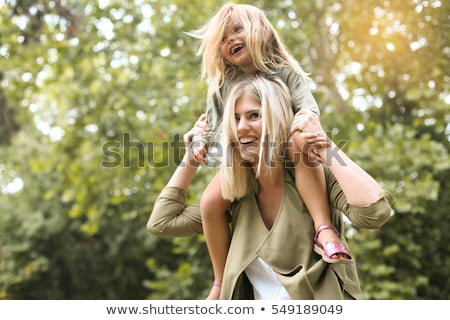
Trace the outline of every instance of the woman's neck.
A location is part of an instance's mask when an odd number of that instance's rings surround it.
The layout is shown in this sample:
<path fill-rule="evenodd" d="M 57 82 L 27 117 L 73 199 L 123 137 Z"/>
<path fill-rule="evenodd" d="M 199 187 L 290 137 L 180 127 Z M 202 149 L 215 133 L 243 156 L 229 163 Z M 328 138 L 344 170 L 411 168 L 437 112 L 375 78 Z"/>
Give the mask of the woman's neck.
<path fill-rule="evenodd" d="M 279 211 L 283 192 L 283 181 L 284 181 L 282 164 L 278 164 L 277 166 L 271 168 L 270 173 L 267 166 L 265 170 L 261 170 L 261 173 L 257 180 L 258 180 L 259 189 L 256 198 L 261 216 L 264 223 L 268 230 L 271 229 L 275 221 Z"/>
<path fill-rule="evenodd" d="M 269 192 L 272 190 L 280 187 L 283 181 L 283 169 L 281 163 L 276 162 L 276 164 L 270 168 L 266 166 L 262 166 L 261 169 L 260 174 L 257 179 L 259 187 L 260 192 Z"/>

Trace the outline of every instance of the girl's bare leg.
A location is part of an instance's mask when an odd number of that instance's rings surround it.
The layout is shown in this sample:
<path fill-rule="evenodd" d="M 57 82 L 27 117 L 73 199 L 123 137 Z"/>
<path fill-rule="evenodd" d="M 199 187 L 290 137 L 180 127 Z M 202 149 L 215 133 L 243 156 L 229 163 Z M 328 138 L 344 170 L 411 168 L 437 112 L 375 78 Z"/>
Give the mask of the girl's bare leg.
<path fill-rule="evenodd" d="M 321 163 L 308 161 L 306 154 L 299 152 L 296 148 L 291 138 L 287 152 L 288 159 L 294 164 L 295 172 L 295 181 L 297 189 L 305 204 L 309 211 L 313 221 L 316 232 L 320 226 L 327 225 L 331 225 L 330 211 L 326 185 L 325 174 Z M 319 233 L 318 242 L 323 245 L 327 242 L 342 242 L 339 238 L 338 234 L 332 229 L 324 229 Z M 332 259 L 349 258 L 345 253 L 338 253 L 331 256 Z"/>
<path fill-rule="evenodd" d="M 226 261 L 231 237 L 226 215 L 226 211 L 230 205 L 230 201 L 223 199 L 221 194 L 220 181 L 220 175 L 216 174 L 202 195 L 200 205 L 204 235 L 211 260 L 214 274 L 214 281 L 215 285 L 213 285 L 207 299 L 219 299 L 221 288 L 219 285 L 222 281 Z"/>

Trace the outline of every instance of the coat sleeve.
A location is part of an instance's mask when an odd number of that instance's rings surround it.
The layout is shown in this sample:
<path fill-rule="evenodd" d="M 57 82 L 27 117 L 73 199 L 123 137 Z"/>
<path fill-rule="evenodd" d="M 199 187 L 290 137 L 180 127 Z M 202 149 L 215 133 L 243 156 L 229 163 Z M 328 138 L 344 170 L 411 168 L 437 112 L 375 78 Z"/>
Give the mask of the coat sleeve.
<path fill-rule="evenodd" d="M 228 84 L 224 84 L 224 87 L 221 88 L 219 94 L 208 94 L 206 100 L 206 122 L 209 128 L 209 132 L 205 136 L 201 136 L 197 137 L 197 141 L 202 141 L 207 145 L 211 143 L 213 144 L 217 142 L 221 128 L 221 124 L 223 119 L 223 97 L 227 95 L 230 89 Z"/>
<path fill-rule="evenodd" d="M 326 169 L 326 177 L 330 202 L 330 208 L 334 211 L 340 211 L 356 226 L 365 229 L 374 229 L 379 228 L 385 224 L 389 219 L 392 213 L 391 205 L 393 204 L 394 197 L 389 191 L 382 191 L 378 200 L 364 207 L 355 206 L 348 204 L 346 197 L 338 182 L 330 170 Z"/>
<path fill-rule="evenodd" d="M 279 75 L 281 79 L 285 82 L 289 89 L 292 99 L 292 105 L 294 113 L 298 112 L 302 109 L 310 110 L 319 115 L 320 115 L 320 110 L 316 101 L 309 87 L 308 81 L 309 81 L 308 77 L 301 75 L 297 73 L 293 70 L 287 67 L 281 69 Z"/>
<path fill-rule="evenodd" d="M 176 237 L 193 236 L 203 233 L 201 219 L 200 208 L 198 204 L 186 206 L 186 202 L 187 194 L 185 190 L 177 187 L 165 187 L 155 202 L 152 212 L 146 226 L 148 231 L 153 234 L 161 236 Z"/>

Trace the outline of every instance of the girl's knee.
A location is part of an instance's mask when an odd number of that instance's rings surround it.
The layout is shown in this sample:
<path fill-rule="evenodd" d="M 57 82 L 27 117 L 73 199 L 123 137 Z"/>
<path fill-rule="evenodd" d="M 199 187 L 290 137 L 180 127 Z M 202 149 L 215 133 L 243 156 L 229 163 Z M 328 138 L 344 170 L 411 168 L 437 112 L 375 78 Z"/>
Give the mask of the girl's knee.
<path fill-rule="evenodd" d="M 223 199 L 221 193 L 209 192 L 204 192 L 201 197 L 200 202 L 200 206 L 202 217 L 209 217 L 214 216 L 217 214 L 224 215 L 227 208 L 229 207 L 230 203 L 228 200 Z"/>

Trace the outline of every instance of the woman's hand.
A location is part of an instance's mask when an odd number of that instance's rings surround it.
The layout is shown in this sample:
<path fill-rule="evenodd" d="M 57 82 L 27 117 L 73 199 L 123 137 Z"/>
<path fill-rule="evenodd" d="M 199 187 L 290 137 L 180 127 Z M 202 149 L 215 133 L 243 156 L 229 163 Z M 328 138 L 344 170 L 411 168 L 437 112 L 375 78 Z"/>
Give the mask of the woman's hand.
<path fill-rule="evenodd" d="M 293 134 L 297 131 L 315 133 L 319 135 L 324 135 L 325 133 L 320 122 L 319 116 L 310 110 L 303 109 L 296 113 L 293 121 L 291 127 L 291 134 Z"/>
<path fill-rule="evenodd" d="M 297 130 L 292 137 L 292 141 L 293 141 L 296 148 L 297 152 L 301 152 L 306 155 L 308 162 L 318 162 L 325 163 L 325 160 L 323 156 L 321 151 L 331 146 L 330 142 L 326 136 L 308 132 L 302 132 Z"/>
<path fill-rule="evenodd" d="M 183 138 L 189 154 L 189 159 L 194 161 L 200 165 L 204 165 L 206 161 L 207 152 L 206 148 L 206 144 L 204 142 L 197 139 L 199 137 L 204 136 L 208 133 L 209 129 L 206 120 L 206 115 L 202 114 L 195 123 L 193 128 L 186 133 Z"/>

